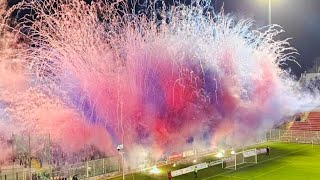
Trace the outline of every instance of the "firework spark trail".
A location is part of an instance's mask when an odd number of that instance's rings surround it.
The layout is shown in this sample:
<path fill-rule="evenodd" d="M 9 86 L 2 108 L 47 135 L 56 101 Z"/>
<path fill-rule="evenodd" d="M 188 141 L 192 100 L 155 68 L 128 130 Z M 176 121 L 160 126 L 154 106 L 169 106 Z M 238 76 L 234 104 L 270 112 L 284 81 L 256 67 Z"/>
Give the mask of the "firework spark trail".
<path fill-rule="evenodd" d="M 189 6 L 179 5 L 161 9 L 160 15 L 169 17 L 169 22 L 155 23 L 156 18 L 149 17 L 148 13 L 138 15 L 127 12 L 128 7 L 122 3 L 103 3 L 99 1 L 89 5 L 79 0 L 55 0 L 33 1 L 18 4 L 10 9 L 5 19 L 15 10 L 32 9 L 34 14 L 19 21 L 14 28 L 24 38 L 29 46 L 13 52 L 19 53 L 18 59 L 23 65 L 22 77 L 25 84 L 23 89 L 10 90 L 10 85 L 1 82 L 0 108 L 10 117 L 6 125 L 15 127 L 11 129 L 1 128 L 1 131 L 19 133 L 35 131 L 52 133 L 52 139 L 67 151 L 76 152 L 84 145 L 92 144 L 104 152 L 114 151 L 117 143 L 124 142 L 129 149 L 145 149 L 153 152 L 155 158 L 166 152 L 180 151 L 195 144 L 214 147 L 225 139 L 232 145 L 240 139 L 249 141 L 257 132 L 253 129 L 269 128 L 285 115 L 296 112 L 307 100 L 293 88 L 296 84 L 278 65 L 294 59 L 295 50 L 289 46 L 288 40 L 275 40 L 275 36 L 282 32 L 281 28 L 275 25 L 254 30 L 252 20 L 241 20 L 237 22 L 230 17 L 221 13 L 214 16 L 206 13 L 204 7 L 199 5 Z M 1 69 L 1 73 L 8 73 L 13 81 L 20 79 Z M 240 129 L 236 138 L 233 134 Z M 6 58 L 5 61 L 12 62 L 11 58 Z M 24 84 L 17 80 L 16 85 Z M 294 107 L 291 102 L 297 102 Z M 235 122 L 239 127 L 235 128 Z"/>

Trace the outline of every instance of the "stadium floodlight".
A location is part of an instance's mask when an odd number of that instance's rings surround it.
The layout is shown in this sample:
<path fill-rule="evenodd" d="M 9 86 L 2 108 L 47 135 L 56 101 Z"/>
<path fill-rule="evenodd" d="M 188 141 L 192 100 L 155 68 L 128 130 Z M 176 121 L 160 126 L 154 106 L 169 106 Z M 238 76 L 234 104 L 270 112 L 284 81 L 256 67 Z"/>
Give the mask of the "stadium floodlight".
<path fill-rule="evenodd" d="M 174 162 L 173 167 L 176 167 L 176 163 L 175 164 Z"/>
<path fill-rule="evenodd" d="M 234 149 L 233 151 L 232 149 L 231 154 L 234 155 L 235 153 Z"/>
<path fill-rule="evenodd" d="M 194 161 L 193 159 L 193 163 L 196 163 L 197 162 L 196 158 Z"/>
<path fill-rule="evenodd" d="M 124 150 L 123 152 L 124 145 L 123 144 L 119 144 L 117 147 L 117 149 L 121 155 L 122 157 L 122 170 L 123 174 L 122 172 L 123 180 L 125 179 L 125 175 L 124 162 L 125 164 L 124 157 Z"/>
<path fill-rule="evenodd" d="M 218 152 L 216 155 L 217 158 L 221 158 L 224 157 L 223 153 L 222 152 Z"/>
<path fill-rule="evenodd" d="M 117 150 L 120 151 L 124 148 L 123 144 L 119 144 L 117 147 Z"/>
<path fill-rule="evenodd" d="M 160 171 L 156 166 L 155 164 L 150 171 L 151 174 L 159 174 L 160 172 Z"/>

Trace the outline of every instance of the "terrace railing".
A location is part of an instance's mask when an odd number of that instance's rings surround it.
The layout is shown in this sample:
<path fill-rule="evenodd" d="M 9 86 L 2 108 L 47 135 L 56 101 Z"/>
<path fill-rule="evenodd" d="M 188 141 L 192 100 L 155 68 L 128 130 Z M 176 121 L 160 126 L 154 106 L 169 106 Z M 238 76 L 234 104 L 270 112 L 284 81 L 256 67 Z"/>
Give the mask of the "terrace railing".
<path fill-rule="evenodd" d="M 40 168 L 25 168 L 22 166 L 18 166 L 14 165 L 1 168 L 0 175 L 0 180 L 19 180 L 52 179 L 61 179 L 65 178 L 70 179 L 71 176 L 77 175 L 78 179 L 87 179 L 91 177 L 102 175 L 106 175 L 113 176 L 120 173 L 120 166 L 118 157 L 109 157 L 107 158 L 99 159 L 75 164 L 62 166 L 54 168 L 47 166 Z"/>
<path fill-rule="evenodd" d="M 73 164 L 59 165 L 61 166 L 55 167 L 51 166 L 47 164 L 40 168 L 31 166 L 26 168 L 24 166 L 20 166 L 16 164 L 9 166 L 5 167 L 1 167 L 0 176 L 0 180 L 23 180 L 40 179 L 35 177 L 43 176 L 47 176 L 49 180 L 49 178 L 56 179 L 69 178 L 75 175 L 80 179 L 90 179 L 94 177 L 104 176 L 104 178 L 111 176 L 121 175 L 123 170 L 121 163 L 120 155 L 111 157 L 94 160 Z M 256 142 L 275 141 L 289 142 L 302 143 L 307 143 L 320 144 L 320 131 L 312 131 L 292 130 L 270 129 L 272 130 L 267 130 L 263 133 L 262 133 L 257 137 Z M 164 160 L 163 162 L 145 162 L 143 167 L 130 168 L 130 169 L 125 168 L 126 173 L 139 171 L 146 167 L 151 167 L 155 164 L 159 165 L 162 164 L 167 164 Z M 214 152 L 212 150 L 208 150 L 203 152 L 199 151 L 194 155 L 199 156 Z M 180 160 L 187 160 L 194 159 L 194 157 L 186 158 Z"/>
<path fill-rule="evenodd" d="M 290 142 L 303 143 L 307 143 L 320 144 L 320 131 L 313 131 L 293 130 L 286 130 L 276 129 L 272 129 L 270 130 L 266 130 L 265 133 L 265 140 L 270 141 L 277 141 Z"/>

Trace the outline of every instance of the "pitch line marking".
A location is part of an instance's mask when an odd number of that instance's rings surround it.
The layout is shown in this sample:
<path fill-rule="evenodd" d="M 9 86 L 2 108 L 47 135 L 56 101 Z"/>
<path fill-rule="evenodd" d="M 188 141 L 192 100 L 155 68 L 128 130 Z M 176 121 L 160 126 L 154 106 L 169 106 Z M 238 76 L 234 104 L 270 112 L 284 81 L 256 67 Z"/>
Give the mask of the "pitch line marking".
<path fill-rule="evenodd" d="M 280 156 L 279 156 L 272 158 L 262 161 L 258 162 L 257 164 L 260 164 L 264 162 L 268 162 L 268 161 L 281 158 L 289 155 L 292 154 L 303 151 L 308 150 L 313 148 L 307 148 L 299 150 Z M 202 180 L 206 180 L 219 176 L 235 171 L 236 171 L 236 170 L 230 170 L 213 176 L 212 176 L 205 178 Z M 238 169 L 240 169 L 256 165 L 256 164 L 251 164 L 249 165 L 237 168 L 238 171 Z"/>
<path fill-rule="evenodd" d="M 219 175 L 222 177 L 232 178 L 243 179 L 247 179 L 245 178 L 244 178 L 236 176 L 231 176 L 223 175 Z"/>
<path fill-rule="evenodd" d="M 249 179 L 251 180 L 256 178 L 267 174 L 278 170 L 292 165 L 293 164 L 295 163 L 291 163 L 286 165 L 285 165 L 275 169 L 268 171 L 264 173 L 262 173 L 251 178 Z"/>

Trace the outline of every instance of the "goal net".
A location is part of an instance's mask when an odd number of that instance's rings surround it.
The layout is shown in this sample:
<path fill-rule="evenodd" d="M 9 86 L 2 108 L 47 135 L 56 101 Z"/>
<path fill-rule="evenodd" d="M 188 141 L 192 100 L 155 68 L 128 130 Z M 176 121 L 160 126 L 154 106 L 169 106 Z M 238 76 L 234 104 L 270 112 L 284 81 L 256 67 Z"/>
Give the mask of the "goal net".
<path fill-rule="evenodd" d="M 224 160 L 225 168 L 232 169 L 237 169 L 237 165 L 238 166 L 242 164 L 249 163 L 257 163 L 257 153 L 256 149 L 249 149 L 244 151 L 238 152 L 232 155 L 232 156 L 225 159 Z"/>

